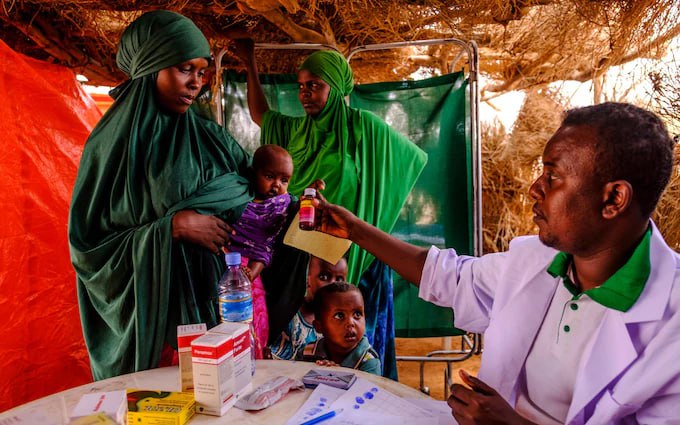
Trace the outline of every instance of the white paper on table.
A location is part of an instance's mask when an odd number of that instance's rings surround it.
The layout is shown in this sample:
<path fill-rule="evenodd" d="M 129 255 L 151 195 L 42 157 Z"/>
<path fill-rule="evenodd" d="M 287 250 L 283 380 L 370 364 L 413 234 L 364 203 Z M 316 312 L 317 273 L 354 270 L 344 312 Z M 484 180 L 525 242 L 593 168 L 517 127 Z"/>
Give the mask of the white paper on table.
<path fill-rule="evenodd" d="M 411 418 L 410 423 L 414 423 L 413 418 L 437 418 L 426 410 L 414 404 L 391 393 L 377 385 L 363 378 L 357 378 L 354 384 L 329 407 L 334 410 L 343 409 L 342 414 L 338 415 L 338 420 L 349 415 L 353 417 L 355 413 L 359 412 L 363 415 L 372 414 Z"/>
<path fill-rule="evenodd" d="M 319 384 L 300 408 L 286 423 L 286 425 L 296 425 L 309 420 L 330 410 L 330 406 L 342 395 L 347 391 L 345 390 L 333 387 L 323 384 Z"/>
<path fill-rule="evenodd" d="M 374 425 L 378 424 L 401 425 L 412 425 L 416 423 L 419 425 L 438 425 L 438 419 L 435 417 L 419 417 L 416 419 L 413 417 L 407 417 L 368 412 L 354 411 L 346 413 L 344 410 L 337 416 L 323 422 L 323 425 Z"/>
<path fill-rule="evenodd" d="M 407 398 L 406 400 L 430 412 L 439 419 L 439 425 L 459 425 L 452 415 L 452 412 L 446 401 L 437 400 L 426 398 L 419 399 Z"/>

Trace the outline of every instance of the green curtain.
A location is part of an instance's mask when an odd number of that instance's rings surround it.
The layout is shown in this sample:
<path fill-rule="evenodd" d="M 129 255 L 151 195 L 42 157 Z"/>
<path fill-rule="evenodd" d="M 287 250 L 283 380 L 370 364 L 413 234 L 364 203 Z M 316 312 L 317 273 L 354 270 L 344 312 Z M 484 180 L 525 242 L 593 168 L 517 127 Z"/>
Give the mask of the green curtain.
<path fill-rule="evenodd" d="M 417 81 L 394 82 L 358 85 L 350 96 L 350 104 L 355 107 L 372 111 L 415 143 L 428 154 L 428 163 L 411 193 L 392 232 L 394 236 L 416 245 L 423 246 L 452 247 L 465 254 L 473 254 L 473 230 L 472 169 L 471 140 L 469 136 L 469 109 L 466 105 L 468 85 L 461 72 Z M 451 310 L 433 305 L 418 298 L 418 290 L 395 273 L 394 286 L 395 320 L 395 335 L 399 337 L 416 337 L 456 335 L 464 332 L 452 327 L 453 315 Z"/>
<path fill-rule="evenodd" d="M 452 247 L 465 254 L 473 254 L 473 232 L 472 163 L 468 93 L 468 82 L 460 72 L 423 80 L 357 85 L 350 96 L 350 106 L 373 112 L 428 153 L 428 162 L 402 210 L 392 233 L 399 238 L 414 244 L 424 246 Z M 452 327 L 453 315 L 451 311 L 420 300 L 417 296 L 417 289 L 394 273 L 395 336 L 404 337 L 445 336 L 461 334 L 461 330 Z M 250 153 L 259 146 L 260 137 L 259 128 L 250 118 L 246 101 L 245 74 L 224 72 L 225 103 L 224 120 L 225 126 Z M 265 94 L 271 108 L 291 116 L 303 116 L 304 112 L 297 98 L 296 75 L 262 75 L 261 80 Z"/>

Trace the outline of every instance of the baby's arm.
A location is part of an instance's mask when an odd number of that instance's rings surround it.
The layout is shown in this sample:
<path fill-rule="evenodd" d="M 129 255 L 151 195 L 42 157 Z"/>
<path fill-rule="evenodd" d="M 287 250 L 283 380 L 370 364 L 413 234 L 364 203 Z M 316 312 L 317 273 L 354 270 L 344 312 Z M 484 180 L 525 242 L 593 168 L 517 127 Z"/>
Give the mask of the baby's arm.
<path fill-rule="evenodd" d="M 248 277 L 251 281 L 251 282 L 258 277 L 264 268 L 264 263 L 254 260 L 250 260 L 246 269 L 245 270 Z"/>

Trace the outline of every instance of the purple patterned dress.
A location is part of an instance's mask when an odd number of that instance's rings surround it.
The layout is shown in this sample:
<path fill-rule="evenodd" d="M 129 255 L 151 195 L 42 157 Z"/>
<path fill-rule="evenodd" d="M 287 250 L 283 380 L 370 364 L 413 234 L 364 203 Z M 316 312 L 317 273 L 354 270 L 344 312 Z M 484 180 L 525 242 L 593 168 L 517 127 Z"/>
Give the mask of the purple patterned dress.
<path fill-rule="evenodd" d="M 261 202 L 249 202 L 238 221 L 232 225 L 236 233 L 230 237 L 229 251 L 241 253 L 242 259 L 242 265 L 247 266 L 249 260 L 261 261 L 265 267 L 270 264 L 273 253 L 274 244 L 286 221 L 291 198 L 289 194 L 283 194 L 265 200 Z M 262 359 L 262 349 L 267 343 L 269 328 L 264 286 L 259 276 L 252 282 L 253 300 L 253 324 L 257 338 L 256 357 Z"/>

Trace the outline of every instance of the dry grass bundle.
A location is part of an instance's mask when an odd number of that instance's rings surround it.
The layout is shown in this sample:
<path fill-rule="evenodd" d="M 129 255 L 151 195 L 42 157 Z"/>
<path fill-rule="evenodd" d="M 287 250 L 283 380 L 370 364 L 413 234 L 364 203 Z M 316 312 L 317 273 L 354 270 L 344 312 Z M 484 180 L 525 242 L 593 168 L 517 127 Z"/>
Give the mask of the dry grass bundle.
<path fill-rule="evenodd" d="M 123 28 L 141 12 L 161 8 L 174 10 L 188 16 L 202 29 L 217 51 L 230 43 L 229 34 L 235 30 L 248 31 L 256 41 L 277 43 L 310 42 L 332 45 L 344 52 L 361 45 L 379 43 L 453 37 L 477 42 L 481 52 L 481 69 L 492 81 L 486 92 L 495 94 L 514 89 L 523 89 L 562 79 L 588 80 L 601 75 L 610 67 L 640 57 L 658 57 L 670 39 L 680 34 L 680 0 L 595 1 L 585 0 L 357 0 L 216 0 L 209 2 L 197 0 L 86 0 L 23 0 L 3 2 L 0 11 L 0 37 L 13 48 L 34 57 L 66 65 L 85 75 L 95 84 L 114 85 L 125 77 L 115 68 L 115 47 Z M 407 79 L 421 67 L 444 71 L 458 51 L 433 47 L 415 52 L 408 50 L 371 55 L 369 60 L 357 61 L 355 72 L 361 82 Z M 266 69 L 272 72 L 287 72 L 299 58 L 282 55 L 265 56 Z M 238 66 L 234 60 L 227 60 L 227 66 Z"/>
<path fill-rule="evenodd" d="M 259 42 L 279 43 L 310 42 L 332 45 L 345 53 L 359 45 L 451 37 L 474 41 L 480 48 L 480 69 L 489 82 L 482 92 L 482 99 L 488 99 L 511 90 L 526 90 L 528 95 L 518 121 L 508 137 L 500 126 L 485 127 L 483 137 L 483 175 L 484 247 L 487 252 L 505 249 L 512 236 L 534 232 L 527 192 L 534 178 L 544 143 L 556 128 L 563 102 L 546 89 L 547 83 L 560 80 L 594 81 L 594 101 L 602 101 L 601 80 L 608 69 L 640 57 L 660 58 L 671 40 L 680 35 L 680 0 L 414 0 L 215 0 L 208 2 L 197 0 L 11 0 L 3 2 L 0 11 L 0 38 L 14 49 L 31 56 L 67 66 L 87 76 L 92 84 L 115 85 L 125 78 L 115 65 L 116 45 L 123 29 L 142 12 L 161 8 L 177 11 L 192 19 L 204 32 L 216 51 L 230 44 L 229 34 L 246 32 Z M 351 61 L 356 80 L 361 83 L 409 79 L 418 71 L 431 75 L 446 73 L 458 50 L 450 47 L 432 46 L 376 52 L 363 52 Z M 659 208 L 658 220 L 664 234 L 677 246 L 680 230 L 677 214 L 678 175 L 676 175 Z M 258 51 L 261 70 L 267 73 L 293 73 L 307 51 Z M 667 76 L 657 78 L 657 87 L 678 80 L 676 66 Z M 672 92 L 666 113 L 678 116 L 677 92 Z M 235 58 L 227 55 L 223 64 L 228 68 L 242 67 Z"/>
<path fill-rule="evenodd" d="M 528 194 L 529 188 L 540 171 L 540 159 L 546 142 L 558 127 L 567 104 L 558 94 L 544 89 L 535 89 L 527 92 L 527 96 L 511 133 L 507 135 L 504 127 L 499 122 L 482 126 L 483 212 L 483 228 L 484 252 L 497 252 L 506 250 L 513 237 L 528 234 L 534 234 L 537 230 L 532 219 L 532 210 L 533 201 Z M 653 218 L 667 242 L 674 250 L 680 250 L 680 196 L 680 149 L 675 149 L 674 171 L 669 184 L 660 201 Z M 674 123 L 669 128 L 678 129 L 677 109 L 658 111 L 662 117 Z M 667 85 L 665 93 L 673 92 L 680 93 L 680 86 Z"/>
<path fill-rule="evenodd" d="M 675 154 L 674 171 L 669 184 L 661 199 L 654 215 L 654 219 L 669 246 L 675 250 L 680 252 L 680 214 L 677 213 L 680 211 L 680 150 L 676 146 Z"/>
<path fill-rule="evenodd" d="M 506 155 L 505 150 L 507 137 L 504 126 L 497 121 L 493 125 L 482 125 L 482 180 L 483 248 L 484 252 L 498 252 L 506 250 L 511 239 L 521 234 L 533 233 L 534 229 L 528 225 L 530 218 L 526 200 L 528 185 L 524 181 L 515 177 L 521 167 L 513 158 Z"/>
<path fill-rule="evenodd" d="M 511 134 L 507 134 L 501 124 L 482 126 L 483 216 L 484 252 L 496 252 L 506 250 L 511 239 L 517 236 L 535 233 L 536 229 L 532 219 L 533 200 L 529 197 L 529 187 L 540 171 L 540 159 L 546 142 L 559 125 L 563 108 L 555 93 L 545 88 L 538 88 L 528 91 L 527 95 Z"/>

